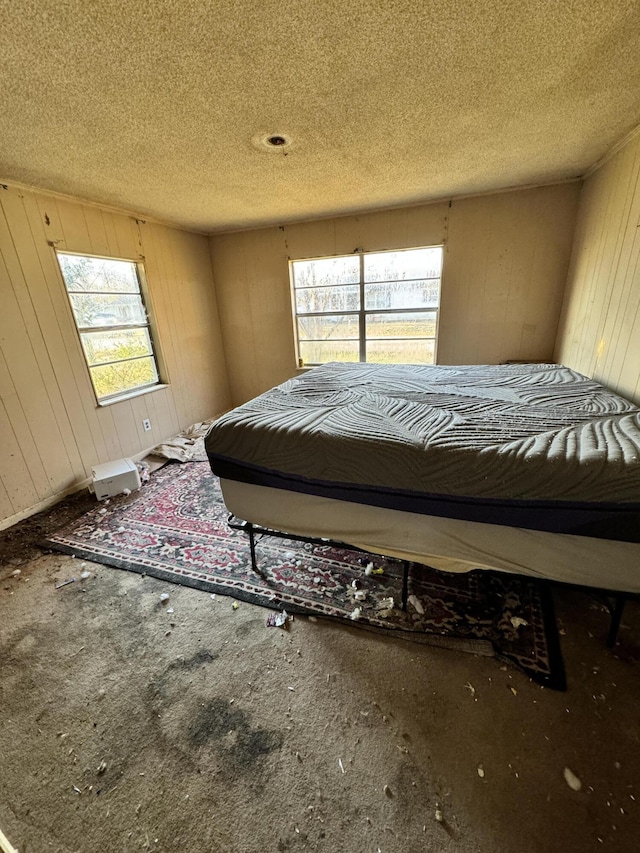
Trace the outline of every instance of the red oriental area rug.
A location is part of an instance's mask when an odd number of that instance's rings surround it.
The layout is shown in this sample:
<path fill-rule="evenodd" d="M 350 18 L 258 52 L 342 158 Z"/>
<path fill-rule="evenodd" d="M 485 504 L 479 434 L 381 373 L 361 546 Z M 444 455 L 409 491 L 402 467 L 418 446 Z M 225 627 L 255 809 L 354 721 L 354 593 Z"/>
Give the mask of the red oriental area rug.
<path fill-rule="evenodd" d="M 314 545 L 264 535 L 258 542 L 257 552 L 261 576 L 251 569 L 248 536 L 227 526 L 228 513 L 216 478 L 205 461 L 183 464 L 171 463 L 154 473 L 138 493 L 112 499 L 108 506 L 101 505 L 47 539 L 46 546 L 84 559 L 229 596 L 276 610 L 349 620 L 350 624 L 399 635 L 411 639 L 496 656 L 516 665 L 537 682 L 558 689 L 566 687 L 550 590 L 538 580 L 478 570 L 465 574 L 449 574 L 413 564 L 409 579 L 409 602 L 406 612 L 400 608 L 403 567 L 398 561 L 377 556 L 365 557 L 360 553 L 328 543 Z M 371 560 L 380 573 L 366 575 L 364 566 Z"/>

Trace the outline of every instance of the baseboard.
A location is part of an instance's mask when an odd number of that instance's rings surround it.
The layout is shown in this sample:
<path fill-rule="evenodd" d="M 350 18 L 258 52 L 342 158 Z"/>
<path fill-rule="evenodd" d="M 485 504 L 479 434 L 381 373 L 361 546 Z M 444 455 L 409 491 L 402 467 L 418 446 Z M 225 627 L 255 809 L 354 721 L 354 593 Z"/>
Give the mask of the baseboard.
<path fill-rule="evenodd" d="M 88 487 L 92 481 L 91 477 L 74 484 L 63 491 L 55 494 L 7 518 L 0 521 L 0 531 L 4 530 L 29 517 L 39 513 L 55 505 L 65 498 Z"/>
<path fill-rule="evenodd" d="M 0 531 L 4 530 L 31 516 L 35 515 L 48 509 L 63 500 L 67 497 L 89 487 L 92 482 L 92 478 L 90 477 L 75 483 L 64 490 L 48 497 L 29 507 L 4 519 L 0 520 Z M 136 461 L 140 460 L 147 456 L 156 445 L 153 446 L 131 456 L 127 457 Z"/>

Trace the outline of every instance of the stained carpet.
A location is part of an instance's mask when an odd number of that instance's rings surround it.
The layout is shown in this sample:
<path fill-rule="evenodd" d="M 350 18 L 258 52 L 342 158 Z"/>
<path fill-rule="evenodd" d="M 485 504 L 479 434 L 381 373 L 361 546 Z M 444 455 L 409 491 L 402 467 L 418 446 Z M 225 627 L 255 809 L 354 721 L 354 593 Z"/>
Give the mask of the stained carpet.
<path fill-rule="evenodd" d="M 405 613 L 400 608 L 403 568 L 398 561 L 376 556 L 371 557 L 327 543 L 316 545 L 263 535 L 256 546 L 261 575 L 252 570 L 247 535 L 230 528 L 218 481 L 205 461 L 182 464 L 171 463 L 155 472 L 139 492 L 112 499 L 108 505 L 100 505 L 46 540 L 45 546 L 88 560 L 225 595 L 276 610 L 347 620 L 351 624 L 416 640 L 484 654 L 489 652 L 515 665 L 540 684 L 557 689 L 565 689 L 564 672 L 550 591 L 544 582 L 480 570 L 464 574 L 449 574 L 414 564 L 409 577 L 409 603 Z M 372 560 L 375 573 L 366 574 L 365 566 Z"/>

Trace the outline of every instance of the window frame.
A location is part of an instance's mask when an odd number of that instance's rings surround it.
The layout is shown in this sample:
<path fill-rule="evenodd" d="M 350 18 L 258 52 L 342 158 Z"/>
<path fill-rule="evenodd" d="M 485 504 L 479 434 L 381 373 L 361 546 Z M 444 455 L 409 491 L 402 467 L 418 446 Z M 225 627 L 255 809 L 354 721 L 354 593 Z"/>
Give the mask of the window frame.
<path fill-rule="evenodd" d="M 158 338 L 146 277 L 143 259 L 66 250 L 61 248 L 54 248 L 56 261 L 77 335 L 78 342 L 93 394 L 99 407 L 104 407 L 167 387 L 166 370 L 158 343 Z M 79 325 L 71 295 L 76 292 L 69 290 L 60 259 L 60 255 L 92 259 L 122 262 L 133 266 L 138 287 L 138 293 L 129 292 L 125 295 L 139 295 L 146 322 L 125 324 L 84 327 Z M 112 361 L 91 364 L 83 343 L 82 333 L 110 332 L 129 329 L 134 330 L 145 330 L 149 336 L 150 354 Z M 147 383 L 104 395 L 99 396 L 91 368 L 113 364 L 133 361 L 152 357 L 157 378 L 155 382 Z M 76 291 L 80 293 L 96 295 L 104 292 Z"/>
<path fill-rule="evenodd" d="M 367 363 L 367 341 L 385 340 L 383 338 L 366 338 L 367 315 L 420 313 L 435 314 L 435 331 L 433 337 L 425 337 L 389 338 L 389 340 L 412 340 L 433 341 L 433 365 L 437 364 L 437 355 L 444 258 L 445 254 L 443 242 L 430 245 L 366 251 L 356 251 L 352 253 L 289 259 L 289 270 L 293 325 L 297 364 L 299 368 L 311 368 L 328 362 L 305 362 L 300 353 L 300 318 L 331 316 L 354 316 L 358 318 L 358 361 L 345 363 Z M 365 282 L 365 257 L 371 255 L 392 254 L 429 249 L 440 249 L 441 257 L 437 306 L 384 309 L 376 308 L 370 309 L 365 308 L 365 285 L 379 282 Z M 295 280 L 294 265 L 299 262 L 320 261 L 356 256 L 359 258 L 359 308 L 329 311 L 298 313 L 296 301 L 296 291 Z M 328 286 L 353 286 L 356 282 L 348 284 L 340 283 Z M 422 279 L 402 279 L 401 281 L 419 281 Z M 381 283 L 394 283 L 390 281 Z"/>

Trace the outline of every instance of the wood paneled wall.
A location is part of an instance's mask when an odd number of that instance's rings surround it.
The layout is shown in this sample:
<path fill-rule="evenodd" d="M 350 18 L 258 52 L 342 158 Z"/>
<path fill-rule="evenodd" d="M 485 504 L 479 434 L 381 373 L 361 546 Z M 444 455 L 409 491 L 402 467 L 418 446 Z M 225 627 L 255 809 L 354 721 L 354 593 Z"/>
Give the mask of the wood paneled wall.
<path fill-rule="evenodd" d="M 556 349 L 557 360 L 593 378 L 635 402 L 640 404 L 640 134 L 586 180 L 582 192 L 571 262 Z"/>
<path fill-rule="evenodd" d="M 440 244 L 445 245 L 438 351 L 438 363 L 497 363 L 510 359 L 551 360 L 568 266 L 580 184 L 572 183 L 366 214 L 211 237 L 211 255 L 234 405 L 238 404 L 294 375 L 296 368 L 288 260 L 348 253 L 358 250 L 370 251 Z"/>
<path fill-rule="evenodd" d="M 229 407 L 229 391 L 207 238 L 66 200 L 9 186 L 0 192 L 0 528 L 47 505 L 85 481 L 93 464 L 137 455 L 193 423 L 214 416 Z M 64 250 L 144 261 L 152 313 L 169 387 L 101 408 L 97 405 L 53 247 Z M 141 423 L 146 418 L 151 419 L 152 431 L 145 432 Z"/>

